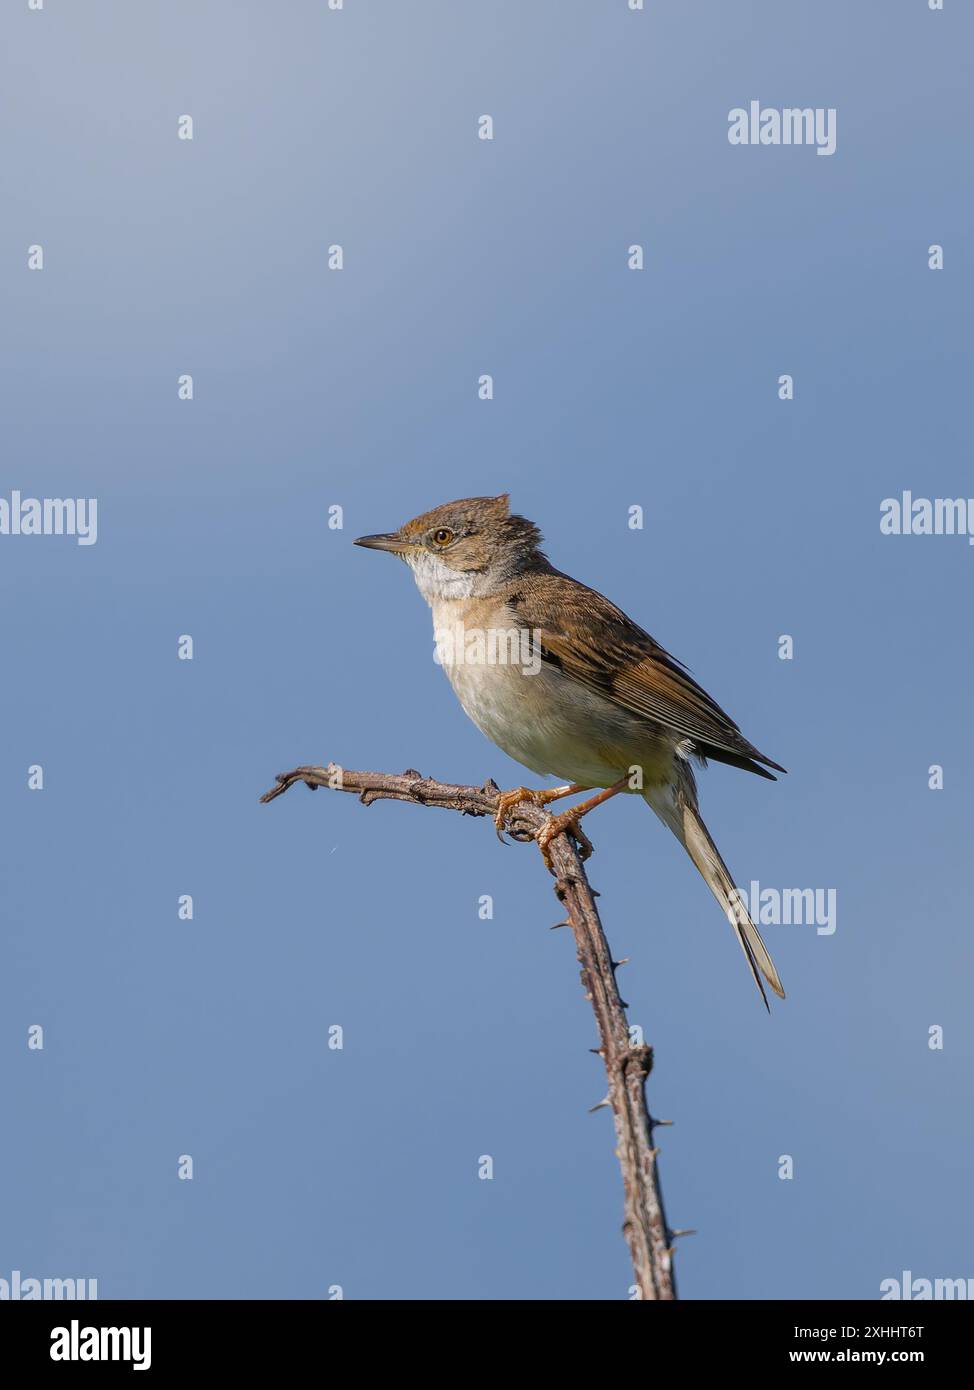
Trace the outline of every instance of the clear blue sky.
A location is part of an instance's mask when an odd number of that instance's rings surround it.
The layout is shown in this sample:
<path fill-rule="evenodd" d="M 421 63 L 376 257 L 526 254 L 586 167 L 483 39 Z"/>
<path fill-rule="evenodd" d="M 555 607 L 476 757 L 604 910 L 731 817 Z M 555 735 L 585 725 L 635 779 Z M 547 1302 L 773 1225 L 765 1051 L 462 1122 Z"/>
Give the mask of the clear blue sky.
<path fill-rule="evenodd" d="M 298 789 L 268 808 L 256 802 L 278 770 L 312 760 L 516 785 L 524 775 L 467 722 L 433 659 L 430 617 L 402 566 L 350 544 L 452 497 L 504 490 L 545 532 L 552 561 L 609 595 L 683 660 L 761 749 L 791 770 L 776 786 L 719 766 L 701 777 L 704 816 L 741 882 L 837 890 L 837 931 L 773 925 L 764 930 L 790 996 L 764 1015 L 728 926 L 678 846 L 638 800 L 612 803 L 592 817 L 592 871 L 633 1018 L 657 1050 L 650 1103 L 662 1117 L 662 1178 L 671 1221 L 700 1233 L 680 1244 L 678 1274 L 684 1297 L 877 1297 L 884 1277 L 971 1277 L 971 582 L 974 551 L 962 537 L 881 537 L 879 504 L 887 496 L 970 497 L 971 8 L 954 0 L 932 14 L 923 0 L 721 0 L 582 3 L 289 3 L 91 0 L 4 7 L 0 164 L 4 494 L 98 497 L 98 542 L 2 536 L 2 870 L 0 1275 L 97 1277 L 101 1296 L 371 1298 L 626 1298 L 630 1282 L 609 1112 L 586 1113 L 605 1091 L 570 938 L 533 849 L 500 846 L 486 822 Z M 837 150 L 729 146 L 727 113 L 750 102 L 837 108 Z M 625 267 L 632 243 L 646 247 L 643 273 Z M 927 269 L 929 244 L 945 246 L 946 269 Z M 177 661 L 179 635 L 194 636 L 195 660 Z M 180 374 L 194 375 L 194 401 L 176 399 Z M 480 115 L 494 116 L 494 141 L 475 138 Z M 44 790 L 26 790 L 30 765 L 44 765 Z M 795 400 L 778 400 L 780 374 L 794 375 Z M 44 271 L 25 268 L 32 244 L 44 245 Z M 194 1156 L 194 1180 L 177 1180 L 179 1155 Z M 331 244 L 344 246 L 345 270 L 327 270 Z M 194 920 L 178 920 L 179 895 L 194 895 Z M 193 142 L 175 136 L 180 115 L 194 116 Z"/>

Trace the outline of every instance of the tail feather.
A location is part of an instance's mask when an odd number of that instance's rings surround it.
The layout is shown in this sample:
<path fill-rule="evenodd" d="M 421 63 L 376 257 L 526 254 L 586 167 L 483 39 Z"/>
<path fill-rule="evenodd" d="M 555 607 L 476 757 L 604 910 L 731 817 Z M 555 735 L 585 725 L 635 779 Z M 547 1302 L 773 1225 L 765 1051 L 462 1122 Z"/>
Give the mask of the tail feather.
<path fill-rule="evenodd" d="M 649 803 L 682 843 L 736 932 L 756 985 L 766 1006 L 770 1010 L 761 977 L 762 973 L 776 995 L 784 999 L 785 994 L 780 978 L 768 951 L 705 824 L 692 799 L 678 793 L 663 804 L 655 797 L 646 796 Z"/>

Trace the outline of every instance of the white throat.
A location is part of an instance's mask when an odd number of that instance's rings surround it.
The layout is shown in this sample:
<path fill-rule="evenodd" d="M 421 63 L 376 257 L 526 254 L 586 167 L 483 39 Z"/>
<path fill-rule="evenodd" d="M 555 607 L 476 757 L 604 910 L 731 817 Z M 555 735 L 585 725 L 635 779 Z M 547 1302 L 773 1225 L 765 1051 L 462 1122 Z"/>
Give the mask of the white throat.
<path fill-rule="evenodd" d="M 483 576 L 456 571 L 438 557 L 426 551 L 408 555 L 407 561 L 413 573 L 417 586 L 430 607 L 445 599 L 462 599 L 471 597 L 475 591 L 475 581 Z"/>

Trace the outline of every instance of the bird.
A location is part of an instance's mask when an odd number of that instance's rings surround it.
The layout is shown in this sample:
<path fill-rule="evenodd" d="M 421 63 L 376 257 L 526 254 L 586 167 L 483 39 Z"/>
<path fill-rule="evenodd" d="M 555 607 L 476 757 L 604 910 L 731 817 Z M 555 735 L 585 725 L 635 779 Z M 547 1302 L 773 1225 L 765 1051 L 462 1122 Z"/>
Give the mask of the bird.
<path fill-rule="evenodd" d="M 513 807 L 525 801 L 544 807 L 564 797 L 600 788 L 596 794 L 547 821 L 536 837 L 550 867 L 548 845 L 557 834 L 570 830 L 589 853 L 592 848 L 580 826 L 581 818 L 618 793 L 640 795 L 682 845 L 734 928 L 766 1008 L 770 1008 L 761 976 L 781 999 L 785 993 L 773 961 L 700 814 L 694 766 L 717 761 L 771 780 L 786 769 L 757 750 L 683 665 L 605 596 L 552 566 L 542 548 L 543 538 L 536 524 L 510 510 L 509 493 L 451 501 L 417 516 L 395 531 L 358 537 L 353 544 L 402 558 L 432 611 L 437 656 L 465 712 L 489 739 L 534 774 L 559 778 L 562 785 L 547 789 L 515 788 L 498 796 L 496 824 L 500 833 Z"/>

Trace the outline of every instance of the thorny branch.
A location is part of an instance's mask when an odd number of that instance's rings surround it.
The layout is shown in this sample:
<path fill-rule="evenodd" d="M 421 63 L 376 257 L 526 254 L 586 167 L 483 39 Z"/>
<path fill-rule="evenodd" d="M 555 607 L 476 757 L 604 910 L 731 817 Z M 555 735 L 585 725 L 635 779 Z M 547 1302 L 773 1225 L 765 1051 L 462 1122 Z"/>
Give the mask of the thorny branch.
<path fill-rule="evenodd" d="M 624 1230 L 641 1299 L 674 1300 L 676 1295 L 672 1261 L 674 1232 L 667 1226 L 657 1170 L 657 1151 L 651 1138 L 654 1126 L 668 1122 L 652 1119 L 645 1099 L 645 1082 L 654 1062 L 652 1048 L 647 1045 L 631 1046 L 626 1012 L 616 984 L 614 963 L 578 848 L 571 833 L 562 832 L 549 845 L 557 894 L 575 938 L 583 986 L 593 1007 L 600 1040 L 599 1052 L 608 1077 L 608 1093 L 601 1105 L 612 1105 L 624 1188 Z M 327 767 L 303 766 L 277 776 L 277 785 L 259 799 L 269 803 L 300 781 L 313 790 L 321 787 L 356 793 L 364 804 L 387 798 L 452 810 L 475 816 L 495 816 L 499 789 L 489 780 L 483 788 L 439 783 L 410 769 L 401 774 L 352 771 L 331 763 Z M 508 832 L 517 840 L 532 840 L 549 815 L 530 802 L 521 802 L 508 814 Z M 583 852 L 592 850 L 583 840 Z"/>

